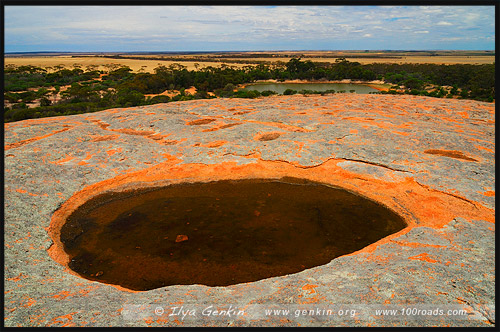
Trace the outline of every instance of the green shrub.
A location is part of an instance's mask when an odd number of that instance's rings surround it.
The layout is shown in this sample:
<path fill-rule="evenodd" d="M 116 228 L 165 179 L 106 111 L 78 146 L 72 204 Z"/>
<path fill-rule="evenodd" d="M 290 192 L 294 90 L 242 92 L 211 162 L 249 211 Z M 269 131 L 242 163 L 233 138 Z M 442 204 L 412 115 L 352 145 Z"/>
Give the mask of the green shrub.
<path fill-rule="evenodd" d="M 292 89 L 286 89 L 283 93 L 283 95 L 290 95 L 297 94 L 297 91 Z"/>
<path fill-rule="evenodd" d="M 319 93 L 323 96 L 327 94 L 334 94 L 336 91 L 333 89 L 328 89 Z"/>
<path fill-rule="evenodd" d="M 40 100 L 40 106 L 49 106 L 53 103 L 50 100 L 44 97 Z"/>
<path fill-rule="evenodd" d="M 304 89 L 297 92 L 300 94 L 304 94 L 302 95 L 310 94 L 314 94 L 318 92 L 311 90 Z"/>
<path fill-rule="evenodd" d="M 24 109 L 12 109 L 4 113 L 4 120 L 7 121 L 19 121 L 31 118 L 33 117 L 33 111 L 27 108 L 22 108 Z"/>
<path fill-rule="evenodd" d="M 264 96 L 276 95 L 277 93 L 275 91 L 269 90 L 265 90 L 261 92 L 261 95 Z"/>
<path fill-rule="evenodd" d="M 153 96 L 149 101 L 149 104 L 166 103 L 170 101 L 172 99 L 168 96 L 164 95 Z"/>
<path fill-rule="evenodd" d="M 240 98 L 256 98 L 260 96 L 261 95 L 259 91 L 255 90 L 239 90 L 234 93 L 233 97 Z"/>

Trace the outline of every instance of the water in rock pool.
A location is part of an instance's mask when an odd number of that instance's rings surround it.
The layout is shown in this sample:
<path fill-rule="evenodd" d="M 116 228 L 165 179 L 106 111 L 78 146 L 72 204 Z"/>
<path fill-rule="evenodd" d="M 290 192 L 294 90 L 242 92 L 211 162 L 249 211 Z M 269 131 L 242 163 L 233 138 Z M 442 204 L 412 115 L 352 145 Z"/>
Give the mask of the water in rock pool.
<path fill-rule="evenodd" d="M 102 194 L 88 201 L 72 213 L 61 230 L 61 240 L 71 259 L 68 266 L 84 278 L 122 286 L 134 290 L 148 290 L 170 285 L 201 284 L 211 286 L 224 286 L 290 274 L 328 263 L 335 258 L 358 250 L 407 226 L 404 220 L 385 206 L 342 189 L 303 180 L 290 178 L 278 180 L 253 179 L 249 180 L 228 180 L 203 183 L 176 184 L 163 187 Z"/>

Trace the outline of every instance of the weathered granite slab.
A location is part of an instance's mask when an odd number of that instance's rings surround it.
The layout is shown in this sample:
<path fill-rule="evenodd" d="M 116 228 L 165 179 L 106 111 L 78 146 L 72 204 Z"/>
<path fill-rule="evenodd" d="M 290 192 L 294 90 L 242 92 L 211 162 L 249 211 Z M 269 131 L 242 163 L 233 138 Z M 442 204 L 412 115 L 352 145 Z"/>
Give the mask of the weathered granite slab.
<path fill-rule="evenodd" d="M 475 101 L 406 96 L 336 94 L 329 96 L 276 96 L 252 100 L 244 99 L 195 100 L 61 117 L 21 121 L 5 125 L 5 248 L 5 326 L 495 326 L 494 272 L 495 134 L 494 104 Z M 352 254 L 335 259 L 328 264 L 290 275 L 226 287 L 174 286 L 143 292 L 133 292 L 78 277 L 58 262 L 64 262 L 64 257 L 48 233 L 54 234 L 65 213 L 96 193 L 128 186 L 226 178 L 277 177 L 302 177 L 344 187 L 385 204 L 403 216 L 409 225 L 406 229 Z M 463 317 L 400 316 L 377 315 L 374 310 L 392 306 L 401 309 L 422 306 L 466 308 L 469 314 Z M 335 314 L 297 315 L 295 309 L 332 309 Z M 291 309 L 290 315 L 265 315 L 268 308 Z M 206 316 L 215 307 L 229 311 L 230 315 Z M 187 316 L 171 315 L 173 307 L 182 307 Z"/>

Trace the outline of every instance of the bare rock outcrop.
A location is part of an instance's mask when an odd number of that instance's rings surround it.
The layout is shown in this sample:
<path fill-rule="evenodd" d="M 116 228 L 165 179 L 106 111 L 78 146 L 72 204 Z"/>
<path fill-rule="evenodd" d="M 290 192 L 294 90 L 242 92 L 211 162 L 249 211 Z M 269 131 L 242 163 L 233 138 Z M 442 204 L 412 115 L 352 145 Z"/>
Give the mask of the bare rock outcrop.
<path fill-rule="evenodd" d="M 474 101 L 407 96 L 336 94 L 329 96 L 277 96 L 255 99 L 219 99 L 169 103 L 61 117 L 29 120 L 5 124 L 5 310 L 5 326 L 494 326 L 495 280 L 494 224 L 495 182 L 495 104 Z M 289 275 L 225 287 L 209 287 L 201 285 L 178 285 L 142 292 L 132 292 L 110 285 L 84 279 L 68 272 L 57 235 L 66 215 L 86 200 L 102 192 L 123 188 L 199 180 L 258 178 L 279 178 L 286 176 L 308 179 L 342 187 L 383 203 L 406 219 L 408 227 L 359 251 L 335 259 L 327 264 Z M 443 307 L 462 306 L 470 313 L 462 317 L 392 317 L 374 314 L 376 308 L 402 305 L 411 308 L 430 304 Z M 295 315 L 296 309 L 333 309 L 334 315 Z M 290 315 L 267 315 L 264 311 L 271 308 L 291 309 Z M 340 315 L 341 310 L 355 310 L 355 315 Z M 171 310 L 182 310 L 188 315 L 175 315 Z"/>

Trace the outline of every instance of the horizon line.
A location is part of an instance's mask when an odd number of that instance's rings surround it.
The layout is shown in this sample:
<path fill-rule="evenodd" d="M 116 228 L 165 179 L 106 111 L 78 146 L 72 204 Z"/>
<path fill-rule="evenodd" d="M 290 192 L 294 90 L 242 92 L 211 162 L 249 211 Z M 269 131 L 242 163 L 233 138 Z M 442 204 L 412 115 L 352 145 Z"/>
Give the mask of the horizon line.
<path fill-rule="evenodd" d="M 316 51 L 314 52 L 350 51 L 373 52 L 373 51 L 390 52 L 419 52 L 442 51 L 475 51 L 494 52 L 496 49 L 287 49 L 285 50 L 209 50 L 199 50 L 195 51 L 183 50 L 171 51 L 167 50 L 163 51 L 55 51 L 14 51 L 4 52 L 5 55 L 10 54 L 18 54 L 41 53 L 219 53 L 224 52 L 228 53 L 243 52 L 301 52 Z"/>

